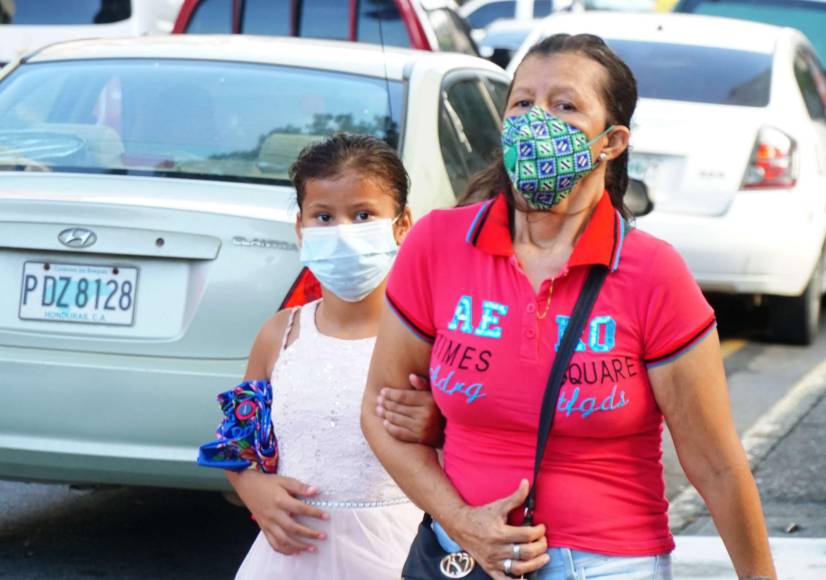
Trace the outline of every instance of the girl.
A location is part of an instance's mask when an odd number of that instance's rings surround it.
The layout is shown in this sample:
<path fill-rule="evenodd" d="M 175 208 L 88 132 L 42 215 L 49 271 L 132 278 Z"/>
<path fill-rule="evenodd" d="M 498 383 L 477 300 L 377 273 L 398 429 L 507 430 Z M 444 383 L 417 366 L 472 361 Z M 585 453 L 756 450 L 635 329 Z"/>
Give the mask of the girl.
<path fill-rule="evenodd" d="M 398 248 L 413 223 L 407 203 L 408 175 L 391 147 L 374 137 L 339 134 L 304 149 L 290 170 L 299 208 L 296 231 L 301 244 L 301 259 L 321 283 L 323 299 L 300 308 L 278 313 L 263 325 L 250 354 L 245 380 L 271 379 L 273 390 L 272 420 L 279 443 L 279 475 L 248 470 L 240 473 L 227 472 L 227 477 L 262 529 L 237 573 L 237 578 L 321 579 L 397 579 L 421 515 L 386 473 L 362 437 L 359 425 L 360 403 L 384 298 L 385 279 Z"/>

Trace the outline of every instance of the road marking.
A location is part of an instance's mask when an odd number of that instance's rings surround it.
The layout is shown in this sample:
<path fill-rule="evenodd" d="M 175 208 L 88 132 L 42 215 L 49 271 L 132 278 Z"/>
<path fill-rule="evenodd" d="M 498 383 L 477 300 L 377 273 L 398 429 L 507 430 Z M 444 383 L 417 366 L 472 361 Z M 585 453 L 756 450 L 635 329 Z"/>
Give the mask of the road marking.
<path fill-rule="evenodd" d="M 742 438 L 742 444 L 748 458 L 751 469 L 754 471 L 781 439 L 787 435 L 816 403 L 826 394 L 826 359 L 801 379 L 776 403 L 745 432 Z M 671 501 L 669 509 L 669 525 L 676 533 L 690 523 L 705 510 L 705 505 L 701 497 L 694 487 L 690 484 Z"/>
<path fill-rule="evenodd" d="M 721 341 L 721 353 L 723 358 L 727 358 L 731 356 L 743 348 L 748 344 L 748 341 L 744 339 L 728 339 Z"/>

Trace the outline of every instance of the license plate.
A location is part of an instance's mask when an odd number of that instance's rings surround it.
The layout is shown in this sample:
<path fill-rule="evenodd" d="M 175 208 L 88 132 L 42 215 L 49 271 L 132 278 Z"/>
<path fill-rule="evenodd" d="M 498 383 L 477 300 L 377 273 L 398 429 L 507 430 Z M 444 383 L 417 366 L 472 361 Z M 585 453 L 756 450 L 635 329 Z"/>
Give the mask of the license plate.
<path fill-rule="evenodd" d="M 109 325 L 129 326 L 133 324 L 137 291 L 138 269 L 129 267 L 69 264 L 37 262 L 24 262 L 20 296 L 19 319 Z"/>

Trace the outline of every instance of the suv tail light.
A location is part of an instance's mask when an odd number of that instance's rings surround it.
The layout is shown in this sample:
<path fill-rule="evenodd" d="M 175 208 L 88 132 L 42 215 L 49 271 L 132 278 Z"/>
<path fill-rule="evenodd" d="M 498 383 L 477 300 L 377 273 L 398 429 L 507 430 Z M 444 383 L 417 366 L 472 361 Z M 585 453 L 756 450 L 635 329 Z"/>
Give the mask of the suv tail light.
<path fill-rule="evenodd" d="M 757 140 L 743 180 L 742 189 L 773 188 L 790 188 L 795 185 L 797 178 L 797 162 L 796 141 L 778 129 L 764 126 L 758 133 Z"/>
<path fill-rule="evenodd" d="M 300 273 L 281 305 L 279 309 L 291 308 L 296 306 L 300 306 L 321 298 L 321 285 L 306 266 Z"/>

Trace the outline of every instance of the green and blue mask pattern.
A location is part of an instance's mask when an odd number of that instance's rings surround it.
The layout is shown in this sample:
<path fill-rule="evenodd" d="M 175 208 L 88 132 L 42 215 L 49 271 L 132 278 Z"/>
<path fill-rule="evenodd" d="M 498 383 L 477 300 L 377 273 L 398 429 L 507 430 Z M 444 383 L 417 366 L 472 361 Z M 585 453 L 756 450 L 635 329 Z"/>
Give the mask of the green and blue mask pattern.
<path fill-rule="evenodd" d="M 614 127 L 609 127 L 592 140 L 582 131 L 538 106 L 534 106 L 524 114 L 505 119 L 501 140 L 505 167 L 513 185 L 533 209 L 549 210 L 566 198 L 580 180 L 589 174 L 595 166 L 590 146 Z"/>

